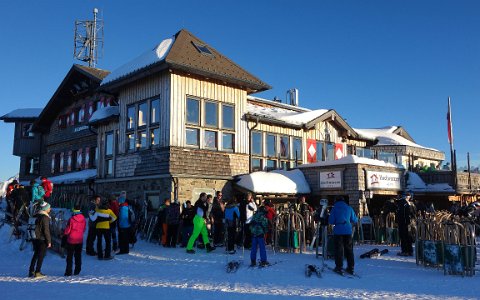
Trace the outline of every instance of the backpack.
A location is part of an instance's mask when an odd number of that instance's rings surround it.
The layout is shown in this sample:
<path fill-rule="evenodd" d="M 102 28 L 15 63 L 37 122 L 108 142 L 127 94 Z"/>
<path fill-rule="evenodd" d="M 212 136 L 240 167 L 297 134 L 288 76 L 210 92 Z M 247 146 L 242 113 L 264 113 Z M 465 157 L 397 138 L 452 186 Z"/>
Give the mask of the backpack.
<path fill-rule="evenodd" d="M 27 234 L 26 240 L 28 241 L 32 241 L 37 238 L 36 235 L 35 231 L 36 227 L 36 222 L 37 218 L 35 217 L 30 217 L 28 220 L 26 235 Z"/>

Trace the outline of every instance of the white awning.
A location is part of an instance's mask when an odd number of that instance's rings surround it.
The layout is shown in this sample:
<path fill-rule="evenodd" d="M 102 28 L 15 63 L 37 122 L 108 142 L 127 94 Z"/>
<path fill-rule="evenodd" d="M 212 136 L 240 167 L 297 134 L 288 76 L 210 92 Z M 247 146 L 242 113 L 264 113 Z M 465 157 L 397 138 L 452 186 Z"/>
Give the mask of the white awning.
<path fill-rule="evenodd" d="M 306 180 L 303 173 L 297 169 L 289 171 L 277 170 L 269 172 L 265 172 L 261 171 L 252 173 L 247 175 L 242 175 L 238 177 L 240 180 L 236 184 L 241 187 L 254 193 L 286 194 L 307 194 L 311 192 L 309 185 Z"/>

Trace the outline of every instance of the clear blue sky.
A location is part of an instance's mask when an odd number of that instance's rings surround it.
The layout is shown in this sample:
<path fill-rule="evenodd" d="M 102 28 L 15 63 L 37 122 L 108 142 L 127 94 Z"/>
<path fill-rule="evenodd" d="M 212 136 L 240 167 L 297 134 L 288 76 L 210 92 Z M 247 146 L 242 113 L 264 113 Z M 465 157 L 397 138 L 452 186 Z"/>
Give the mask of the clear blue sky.
<path fill-rule="evenodd" d="M 452 97 L 453 127 L 459 167 L 466 164 L 466 153 L 470 152 L 472 163 L 479 166 L 480 158 L 478 122 L 480 111 L 480 1 L 249 1 L 0 1 L 1 37 L 0 56 L 3 60 L 0 72 L 0 116 L 16 108 L 44 107 L 74 62 L 73 57 L 74 20 L 92 19 L 92 9 L 97 6 L 103 16 L 105 40 L 104 57 L 98 64 L 99 69 L 113 70 L 124 63 L 151 48 L 163 39 L 185 28 L 261 79 L 273 86 L 272 90 L 257 95 L 264 98 L 285 97 L 286 90 L 294 87 L 299 89 L 300 105 L 312 109 L 335 109 L 354 128 L 371 128 L 393 125 L 403 125 L 419 144 L 441 150 L 449 157 L 446 122 L 447 96 Z M 3 142 L 0 151 L 0 180 L 18 172 L 18 159 L 12 155 L 13 124 L 0 123 Z"/>

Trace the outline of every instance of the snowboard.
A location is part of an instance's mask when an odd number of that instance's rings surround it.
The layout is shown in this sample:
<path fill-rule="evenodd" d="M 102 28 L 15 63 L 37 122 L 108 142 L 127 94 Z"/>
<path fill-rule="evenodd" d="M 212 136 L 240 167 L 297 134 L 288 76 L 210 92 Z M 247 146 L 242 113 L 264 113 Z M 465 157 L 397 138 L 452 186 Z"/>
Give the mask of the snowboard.
<path fill-rule="evenodd" d="M 321 269 L 317 266 L 316 265 L 306 264 L 305 267 L 305 276 L 307 277 L 311 277 L 313 273 L 314 274 L 318 277 L 320 278 L 322 277 L 321 273 Z"/>
<path fill-rule="evenodd" d="M 362 254 L 360 256 L 361 259 L 365 258 L 369 258 L 376 254 L 380 252 L 381 251 L 377 248 L 375 248 Z"/>

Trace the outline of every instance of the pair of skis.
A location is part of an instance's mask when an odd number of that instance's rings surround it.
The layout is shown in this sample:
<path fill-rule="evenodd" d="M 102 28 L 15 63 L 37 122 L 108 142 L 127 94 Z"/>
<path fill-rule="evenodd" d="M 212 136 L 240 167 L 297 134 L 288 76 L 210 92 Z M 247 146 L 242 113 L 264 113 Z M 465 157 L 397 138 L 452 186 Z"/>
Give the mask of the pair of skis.
<path fill-rule="evenodd" d="M 365 258 L 369 258 L 381 256 L 388 253 L 388 249 L 384 249 L 380 251 L 378 248 L 375 248 L 362 254 L 360 256 L 361 259 Z"/>

